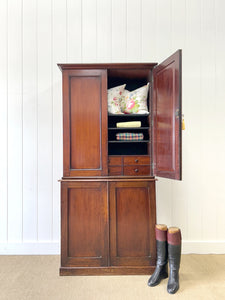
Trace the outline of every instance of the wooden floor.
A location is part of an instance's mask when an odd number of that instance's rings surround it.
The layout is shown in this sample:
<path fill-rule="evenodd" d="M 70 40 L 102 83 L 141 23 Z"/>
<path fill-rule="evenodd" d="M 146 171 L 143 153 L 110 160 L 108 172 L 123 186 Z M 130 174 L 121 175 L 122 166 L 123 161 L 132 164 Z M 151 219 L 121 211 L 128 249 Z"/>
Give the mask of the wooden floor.
<path fill-rule="evenodd" d="M 199 300 L 216 299 L 220 300 L 225 299 L 225 255 L 182 255 L 180 274 L 180 290 L 174 295 L 167 294 L 167 279 L 162 281 L 160 285 L 155 287 L 147 287 L 148 276 L 91 276 L 61 277 L 58 275 L 59 263 L 59 256 L 0 256 L 0 300 L 19 300 L 23 299 L 32 300 L 43 300 L 47 299 L 60 300 L 112 300 L 145 300 L 178 299 Z"/>

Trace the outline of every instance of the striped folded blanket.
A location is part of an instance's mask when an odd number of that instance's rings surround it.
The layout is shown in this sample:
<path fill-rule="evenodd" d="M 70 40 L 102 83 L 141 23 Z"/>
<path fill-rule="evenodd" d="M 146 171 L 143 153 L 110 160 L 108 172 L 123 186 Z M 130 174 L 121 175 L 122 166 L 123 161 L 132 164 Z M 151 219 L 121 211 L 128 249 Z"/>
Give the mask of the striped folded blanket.
<path fill-rule="evenodd" d="M 138 140 L 143 140 L 144 137 L 143 133 L 117 133 L 116 135 L 116 139 L 119 140 L 131 140 L 131 141 L 135 140 L 140 141 Z"/>

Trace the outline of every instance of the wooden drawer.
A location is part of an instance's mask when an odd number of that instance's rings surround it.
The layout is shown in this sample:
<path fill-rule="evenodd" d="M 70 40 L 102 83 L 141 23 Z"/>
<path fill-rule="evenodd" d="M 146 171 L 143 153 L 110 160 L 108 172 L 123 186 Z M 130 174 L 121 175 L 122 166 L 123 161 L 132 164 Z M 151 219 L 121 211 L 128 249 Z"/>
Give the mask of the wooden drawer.
<path fill-rule="evenodd" d="M 134 164 L 143 165 L 150 165 L 150 157 L 148 156 L 124 156 L 124 165 L 136 165 Z"/>
<path fill-rule="evenodd" d="M 110 166 L 109 169 L 109 175 L 111 176 L 118 175 L 122 175 L 122 167 L 118 166 Z"/>
<path fill-rule="evenodd" d="M 109 166 L 115 165 L 113 166 L 118 165 L 116 166 L 120 165 L 118 166 L 122 165 L 122 157 L 120 156 L 109 156 L 108 161 Z"/>
<path fill-rule="evenodd" d="M 132 166 L 124 166 L 124 175 L 131 176 L 137 176 L 150 175 L 150 166 L 146 165 L 141 165 L 143 166 L 138 165 L 134 165 Z"/>

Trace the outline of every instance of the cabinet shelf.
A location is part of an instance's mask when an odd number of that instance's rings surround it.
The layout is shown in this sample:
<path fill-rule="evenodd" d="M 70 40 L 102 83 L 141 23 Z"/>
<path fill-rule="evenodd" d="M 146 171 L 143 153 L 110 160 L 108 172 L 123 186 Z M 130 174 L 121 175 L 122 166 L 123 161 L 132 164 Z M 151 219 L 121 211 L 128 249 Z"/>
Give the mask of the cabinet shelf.
<path fill-rule="evenodd" d="M 109 155 L 147 155 L 149 151 L 148 145 L 150 141 L 149 130 L 149 114 L 108 114 L 108 151 Z M 145 139 L 141 140 L 116 140 L 116 133 L 126 133 L 124 132 L 133 133 L 143 133 Z M 126 122 L 128 121 L 141 121 L 141 127 L 116 127 L 117 122 Z"/>
<path fill-rule="evenodd" d="M 120 141 L 122 140 L 117 140 L 115 141 L 108 141 L 108 143 L 147 143 L 150 141 L 148 140 L 128 140 Z"/>
<path fill-rule="evenodd" d="M 111 117 L 119 117 L 123 118 L 134 117 L 145 117 L 149 116 L 149 113 L 143 114 L 114 114 L 108 113 L 108 116 Z"/>
<path fill-rule="evenodd" d="M 108 130 L 121 130 L 119 131 L 128 130 L 145 130 L 149 129 L 149 113 L 147 114 L 112 114 L 108 113 Z M 137 121 L 141 122 L 141 127 L 117 127 L 116 124 L 122 122 L 130 122 L 132 121 Z"/>
<path fill-rule="evenodd" d="M 125 127 L 127 128 L 123 127 L 124 128 L 120 127 L 119 128 L 117 127 L 109 127 L 108 130 L 116 130 L 120 131 L 124 130 L 129 131 L 133 130 L 131 131 L 138 130 L 149 130 L 149 127 Z"/>

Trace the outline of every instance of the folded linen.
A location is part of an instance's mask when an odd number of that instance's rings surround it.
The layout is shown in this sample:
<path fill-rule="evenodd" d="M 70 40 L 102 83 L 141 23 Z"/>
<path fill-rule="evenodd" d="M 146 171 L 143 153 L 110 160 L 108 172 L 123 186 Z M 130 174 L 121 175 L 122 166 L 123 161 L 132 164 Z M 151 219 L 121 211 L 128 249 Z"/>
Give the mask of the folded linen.
<path fill-rule="evenodd" d="M 116 135 L 116 139 L 119 140 L 124 140 L 128 141 L 126 140 L 132 141 L 136 140 L 138 141 L 143 140 L 144 137 L 143 133 L 117 133 Z"/>
<path fill-rule="evenodd" d="M 130 128 L 134 127 L 136 128 L 141 127 L 141 122 L 139 121 L 130 121 L 128 122 L 120 122 L 116 123 L 116 127 L 119 128 L 128 128 L 132 127 Z"/>

